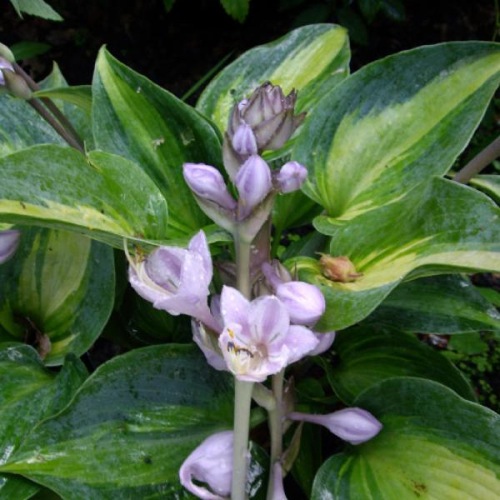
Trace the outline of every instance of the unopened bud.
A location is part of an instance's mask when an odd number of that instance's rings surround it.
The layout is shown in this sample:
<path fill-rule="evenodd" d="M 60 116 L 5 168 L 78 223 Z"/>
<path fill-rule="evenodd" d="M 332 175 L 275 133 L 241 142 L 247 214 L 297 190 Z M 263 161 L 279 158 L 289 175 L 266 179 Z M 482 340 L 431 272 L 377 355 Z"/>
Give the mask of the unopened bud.
<path fill-rule="evenodd" d="M 299 163 L 294 160 L 283 165 L 280 170 L 275 179 L 278 186 L 278 190 L 282 193 L 287 193 L 299 190 L 307 176 L 307 169 Z"/>
<path fill-rule="evenodd" d="M 32 99 L 32 92 L 24 78 L 7 68 L 4 69 L 1 69 L 1 73 L 3 74 L 3 78 L 5 87 L 13 96 L 26 100 Z"/>
<path fill-rule="evenodd" d="M 325 300 L 323 295 L 317 287 L 308 283 L 297 281 L 290 281 L 292 282 L 282 283 L 276 287 L 276 295 L 285 306 L 289 314 L 291 323 L 301 325 L 312 325 L 316 323 L 323 314 L 325 310 Z"/>
<path fill-rule="evenodd" d="M 257 144 L 256 139 L 252 130 L 250 126 L 246 123 L 242 123 L 236 130 L 234 135 L 232 139 L 232 144 L 234 149 L 238 154 L 243 155 L 250 155 L 257 154 Z"/>
<path fill-rule="evenodd" d="M 288 415 L 288 418 L 292 420 L 308 422 L 325 426 L 334 434 L 346 441 L 354 445 L 360 444 L 369 440 L 376 436 L 382 428 L 382 424 L 370 413 L 364 409 L 353 407 L 355 408 L 348 408 L 325 415 L 317 415 L 294 412 Z"/>
<path fill-rule="evenodd" d="M 342 256 L 334 257 L 330 255 L 322 254 L 319 262 L 322 269 L 322 274 L 327 278 L 333 281 L 346 283 L 355 281 L 359 277 L 363 276 L 363 273 L 358 273 L 352 261 L 346 256 Z"/>
<path fill-rule="evenodd" d="M 0 86 L 4 86 L 5 84 L 5 79 L 3 74 L 3 70 L 7 70 L 13 72 L 14 72 L 14 69 L 11 63 L 6 58 L 2 57 L 0 57 Z"/>
<path fill-rule="evenodd" d="M 243 218 L 250 214 L 253 209 L 266 198 L 272 188 L 271 172 L 267 163 L 259 155 L 252 155 L 241 167 L 235 180 L 235 184 L 239 194 L 240 216 Z"/>

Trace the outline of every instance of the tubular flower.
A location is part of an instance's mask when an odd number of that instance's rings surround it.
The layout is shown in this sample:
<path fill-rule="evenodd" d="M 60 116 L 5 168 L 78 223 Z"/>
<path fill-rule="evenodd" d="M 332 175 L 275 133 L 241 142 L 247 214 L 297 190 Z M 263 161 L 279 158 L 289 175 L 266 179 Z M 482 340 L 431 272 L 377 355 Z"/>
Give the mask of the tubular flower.
<path fill-rule="evenodd" d="M 325 426 L 334 434 L 353 445 L 360 444 L 369 440 L 376 436 L 382 428 L 382 424 L 370 413 L 364 409 L 353 407 L 334 412 L 327 415 L 316 415 L 294 412 L 287 416 L 291 420 L 309 422 Z"/>
<path fill-rule="evenodd" d="M 141 297 L 153 303 L 154 308 L 164 310 L 173 315 L 186 314 L 197 319 L 217 330 L 218 326 L 210 313 L 208 305 L 209 285 L 211 281 L 213 272 L 210 251 L 204 234 L 201 230 L 191 240 L 187 249 L 175 247 L 160 247 L 152 252 L 146 259 L 137 261 L 130 260 L 129 279 L 132 286 Z"/>
<path fill-rule="evenodd" d="M 224 328 L 219 338 L 219 346 L 229 370 L 240 380 L 258 382 L 264 381 L 269 375 L 277 373 L 293 362 L 297 361 L 308 354 L 317 347 L 319 341 L 313 332 L 304 327 L 290 324 L 290 317 L 286 308 L 277 297 L 273 296 L 260 297 L 251 302 L 235 289 L 225 286 L 222 291 L 221 300 L 221 313 L 224 324 Z"/>
<path fill-rule="evenodd" d="M 12 257 L 16 251 L 19 244 L 20 236 L 21 233 L 17 230 L 5 230 L 0 232 L 0 264 L 4 263 Z"/>
<path fill-rule="evenodd" d="M 204 440 L 188 457 L 182 465 L 179 471 L 180 482 L 186 489 L 199 498 L 203 500 L 226 500 L 230 496 L 233 462 L 233 431 L 225 431 L 213 435 Z M 197 485 L 202 482 L 204 486 Z"/>

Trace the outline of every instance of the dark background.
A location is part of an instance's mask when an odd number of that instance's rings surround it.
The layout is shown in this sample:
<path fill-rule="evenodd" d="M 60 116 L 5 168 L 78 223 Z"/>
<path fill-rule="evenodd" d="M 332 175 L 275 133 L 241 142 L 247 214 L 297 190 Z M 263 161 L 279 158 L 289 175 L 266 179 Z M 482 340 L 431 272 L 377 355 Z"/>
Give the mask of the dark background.
<path fill-rule="evenodd" d="M 52 59 L 57 61 L 70 84 L 87 84 L 91 81 L 94 62 L 99 46 L 106 44 L 113 55 L 167 89 L 180 96 L 224 58 L 229 62 L 250 48 L 279 38 L 295 27 L 313 22 L 335 22 L 346 25 L 342 21 L 354 15 L 364 23 L 361 30 L 354 26 L 351 37 L 353 70 L 371 61 L 392 53 L 421 45 L 456 40 L 492 40 L 495 34 L 497 19 L 494 0 L 397 0 L 404 8 L 404 12 L 390 16 L 380 10 L 373 19 L 365 19 L 359 7 L 360 1 L 306 0 L 251 0 L 249 14 L 243 23 L 239 23 L 226 14 L 218 0 L 176 0 L 171 11 L 167 12 L 162 0 L 47 0 L 65 19 L 61 22 L 47 21 L 31 16 L 20 19 L 8 2 L 4 0 L 4 11 L 0 28 L 0 40 L 8 46 L 25 40 L 49 43 L 51 48 L 44 54 L 22 63 L 35 79 L 40 79 L 50 71 Z"/>

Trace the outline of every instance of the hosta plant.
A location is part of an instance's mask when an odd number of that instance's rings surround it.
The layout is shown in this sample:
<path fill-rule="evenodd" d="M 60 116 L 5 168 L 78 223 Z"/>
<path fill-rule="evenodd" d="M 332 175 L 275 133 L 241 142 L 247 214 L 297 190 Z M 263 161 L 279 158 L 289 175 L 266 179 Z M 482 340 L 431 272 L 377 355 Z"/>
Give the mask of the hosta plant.
<path fill-rule="evenodd" d="M 342 26 L 323 24 L 303 27 L 274 42 L 248 51 L 211 80 L 194 108 L 119 61 L 104 48 L 99 52 L 91 86 L 69 87 L 57 67 L 43 82 L 33 83 L 4 46 L 1 68 L 0 223 L 0 427 L 0 490 L 2 498 L 22 499 L 40 495 L 72 499 L 150 498 L 255 499 L 496 498 L 500 490 L 500 417 L 477 403 L 474 388 L 442 353 L 421 342 L 419 334 L 455 335 L 482 331 L 499 332 L 500 314 L 470 283 L 468 273 L 500 271 L 500 234 L 498 196 L 454 181 L 449 173 L 475 131 L 500 81 L 500 47 L 495 43 L 467 42 L 421 47 L 378 60 L 350 75 L 348 39 Z M 96 351 L 113 345 L 113 353 L 98 358 Z"/>

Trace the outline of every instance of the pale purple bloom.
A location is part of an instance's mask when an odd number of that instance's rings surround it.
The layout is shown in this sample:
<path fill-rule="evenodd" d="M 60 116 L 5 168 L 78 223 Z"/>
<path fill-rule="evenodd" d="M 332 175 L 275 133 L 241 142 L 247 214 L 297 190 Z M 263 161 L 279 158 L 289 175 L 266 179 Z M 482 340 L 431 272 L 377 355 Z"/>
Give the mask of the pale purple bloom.
<path fill-rule="evenodd" d="M 309 326 L 315 324 L 324 313 L 326 306 L 324 297 L 320 289 L 313 285 L 305 282 L 295 281 L 283 282 L 269 263 L 263 263 L 262 270 L 267 280 L 274 290 L 275 294 L 286 307 L 290 316 L 291 323 Z"/>
<path fill-rule="evenodd" d="M 224 286 L 221 297 L 221 313 L 224 323 L 224 329 L 219 338 L 219 347 L 230 371 L 240 380 L 258 382 L 264 381 L 268 376 L 279 372 L 287 366 L 305 356 L 317 347 L 319 341 L 313 332 L 304 327 L 290 324 L 290 317 L 286 308 L 276 296 L 268 296 L 260 297 L 250 302 L 239 292 L 233 288 Z"/>
<path fill-rule="evenodd" d="M 275 179 L 278 189 L 282 193 L 288 193 L 299 190 L 307 176 L 307 169 L 299 163 L 295 161 L 291 161 L 284 164 L 276 176 Z"/>
<path fill-rule="evenodd" d="M 232 139 L 232 145 L 234 149 L 238 154 L 245 155 L 253 155 L 258 153 L 256 139 L 252 130 L 250 126 L 246 123 L 242 123 L 236 130 Z"/>
<path fill-rule="evenodd" d="M 334 434 L 346 441 L 354 445 L 360 444 L 371 439 L 379 433 L 382 428 L 382 424 L 370 413 L 363 409 L 354 407 L 352 408 L 347 408 L 325 415 L 317 415 L 294 412 L 286 416 L 291 420 L 301 421 L 313 423 L 325 426 Z"/>
<path fill-rule="evenodd" d="M 182 465 L 179 471 L 180 482 L 186 489 L 199 498 L 203 500 L 225 500 L 229 498 L 231 490 L 232 473 L 233 465 L 233 431 L 225 431 L 214 434 L 203 441 L 187 458 Z M 203 486 L 195 483 L 194 481 L 205 484 Z"/>
<path fill-rule="evenodd" d="M 271 171 L 267 163 L 259 155 L 251 155 L 248 159 L 241 167 L 236 177 L 235 182 L 239 195 L 239 209 L 240 217 L 244 218 L 249 215 L 254 208 L 265 199 L 272 189 Z"/>
<path fill-rule="evenodd" d="M 5 84 L 5 80 L 2 69 L 3 70 L 7 70 L 13 72 L 14 72 L 14 69 L 11 63 L 6 59 L 2 57 L 0 57 L 0 86 L 4 86 Z"/>
<path fill-rule="evenodd" d="M 160 247 L 155 250 L 144 260 L 132 261 L 129 271 L 129 279 L 132 286 L 141 297 L 153 303 L 154 307 L 168 312 L 173 315 L 186 314 L 198 319 L 211 327 L 218 328 L 209 310 L 208 305 L 209 286 L 213 275 L 211 256 L 204 232 L 200 231 L 191 240 L 187 249 L 175 247 Z"/>
<path fill-rule="evenodd" d="M 0 264 L 4 263 L 12 257 L 17 249 L 19 244 L 20 238 L 21 233 L 17 230 L 5 230 L 0 232 Z"/>
<path fill-rule="evenodd" d="M 208 165 L 202 164 L 184 163 L 183 168 L 184 178 L 191 190 L 198 196 L 203 199 L 214 203 L 227 210 L 234 210 L 238 206 L 236 202 L 228 191 L 224 180 L 220 172 L 215 168 Z"/>

